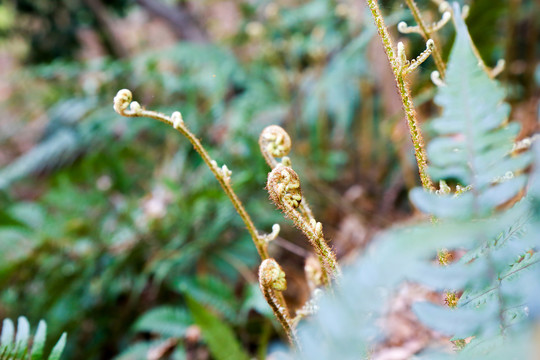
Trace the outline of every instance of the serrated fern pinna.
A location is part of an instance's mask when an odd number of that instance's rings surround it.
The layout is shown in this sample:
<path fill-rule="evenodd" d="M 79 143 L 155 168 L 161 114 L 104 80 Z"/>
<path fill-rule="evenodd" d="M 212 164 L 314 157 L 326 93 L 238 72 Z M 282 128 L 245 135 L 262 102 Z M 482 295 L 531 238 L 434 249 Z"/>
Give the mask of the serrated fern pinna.
<path fill-rule="evenodd" d="M 28 320 L 24 317 L 18 317 L 16 332 L 13 322 L 9 319 L 4 319 L 2 326 L 2 331 L 0 337 L 0 360 L 59 360 L 61 356 L 66 343 L 66 334 L 64 333 L 54 346 L 51 351 L 48 357 L 45 355 L 44 351 L 46 340 L 47 325 L 42 319 L 39 323 L 35 334 L 32 338 L 30 331 L 30 326 Z"/>

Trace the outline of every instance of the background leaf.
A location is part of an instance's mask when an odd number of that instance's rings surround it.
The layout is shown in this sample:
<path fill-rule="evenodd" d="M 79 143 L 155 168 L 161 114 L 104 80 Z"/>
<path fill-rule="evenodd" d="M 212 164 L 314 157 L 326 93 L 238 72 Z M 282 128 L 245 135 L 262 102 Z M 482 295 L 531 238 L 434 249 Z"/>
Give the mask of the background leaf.
<path fill-rule="evenodd" d="M 218 360 L 246 360 L 250 358 L 244 351 L 235 336 L 233 331 L 229 326 L 192 298 L 187 297 L 187 303 L 195 322 L 201 329 L 204 340 L 207 342 L 211 354 Z"/>

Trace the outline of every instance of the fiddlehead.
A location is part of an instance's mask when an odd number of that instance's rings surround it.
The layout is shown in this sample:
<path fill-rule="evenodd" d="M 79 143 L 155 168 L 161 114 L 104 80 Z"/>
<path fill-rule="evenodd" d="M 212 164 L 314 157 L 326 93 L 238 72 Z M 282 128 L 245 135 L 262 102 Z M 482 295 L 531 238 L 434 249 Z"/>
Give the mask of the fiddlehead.
<path fill-rule="evenodd" d="M 322 224 L 314 219 L 308 220 L 297 211 L 302 201 L 302 195 L 300 181 L 298 175 L 292 168 L 280 164 L 270 172 L 268 176 L 267 187 L 270 197 L 274 204 L 284 212 L 288 218 L 292 220 L 296 226 L 302 231 L 316 251 L 318 257 L 323 269 L 323 284 L 330 284 L 330 279 L 339 275 L 340 270 L 334 253 L 325 240 L 322 228 Z"/>
<path fill-rule="evenodd" d="M 290 160 L 287 156 L 291 150 L 292 144 L 291 139 L 287 132 L 281 127 L 277 125 L 271 125 L 263 129 L 259 138 L 259 144 L 261 152 L 268 165 L 273 169 L 280 163 L 275 158 L 281 158 L 281 164 L 293 168 Z M 313 220 L 314 216 L 308 203 L 304 198 L 300 204 L 299 209 L 308 222 Z"/>
<path fill-rule="evenodd" d="M 281 209 L 286 212 L 298 208 L 302 200 L 302 195 L 299 177 L 295 171 L 292 168 L 281 165 L 277 167 L 269 174 L 268 179 L 267 188 L 269 192 L 271 200 Z"/>
<path fill-rule="evenodd" d="M 130 90 L 126 89 L 121 89 L 123 90 L 119 90 L 113 101 L 113 107 L 115 111 L 119 114 L 123 116 L 135 116 L 134 114 L 140 110 L 140 105 L 136 102 L 132 102 L 132 94 Z M 126 110 L 130 105 L 134 108 L 127 111 Z"/>
<path fill-rule="evenodd" d="M 287 309 L 282 306 L 276 295 L 276 291 L 280 292 L 286 290 L 287 286 L 285 275 L 285 273 L 274 259 L 271 258 L 263 260 L 259 268 L 259 284 L 264 297 L 282 326 L 288 338 L 291 345 L 298 346 L 295 331 L 293 326 Z"/>
<path fill-rule="evenodd" d="M 263 129 L 259 138 L 259 145 L 262 153 L 268 165 L 272 168 L 276 167 L 278 163 L 274 158 L 281 158 L 288 155 L 291 149 L 291 145 L 292 143 L 289 135 L 284 129 L 277 125 L 271 125 Z"/>

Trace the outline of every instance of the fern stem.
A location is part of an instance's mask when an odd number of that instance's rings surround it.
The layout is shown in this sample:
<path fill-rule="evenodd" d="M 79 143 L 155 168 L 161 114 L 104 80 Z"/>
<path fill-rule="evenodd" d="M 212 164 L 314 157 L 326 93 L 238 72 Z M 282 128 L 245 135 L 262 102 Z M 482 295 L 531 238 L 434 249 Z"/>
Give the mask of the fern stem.
<path fill-rule="evenodd" d="M 410 92 L 401 73 L 395 77 L 402 100 L 402 104 L 406 114 L 408 127 L 413 144 L 421 181 L 423 187 L 428 190 L 434 190 L 434 186 L 427 170 L 427 156 L 425 151 L 423 137 L 416 117 L 416 113 Z"/>
<path fill-rule="evenodd" d="M 376 25 L 387 56 L 393 72 L 406 116 L 411 139 L 413 143 L 414 149 L 422 185 L 426 190 L 434 190 L 435 188 L 427 170 L 427 158 L 424 146 L 423 137 L 417 120 L 416 113 L 410 93 L 404 78 L 403 67 L 399 59 L 395 54 L 393 43 L 385 24 L 376 0 L 366 0 L 367 4 L 370 9 Z"/>
<path fill-rule="evenodd" d="M 189 140 L 193 147 L 200 155 L 203 160 L 210 169 L 242 219 L 252 239 L 261 259 L 264 260 L 269 258 L 267 247 L 267 236 L 260 236 L 251 218 L 238 197 L 232 188 L 230 181 L 230 174 L 225 173 L 226 167 L 221 169 L 217 165 L 211 158 L 197 137 L 189 131 L 182 119 L 180 113 L 176 112 L 170 117 L 158 112 L 142 109 L 137 102 L 132 102 L 132 95 L 129 90 L 124 89 L 119 91 L 114 101 L 114 108 L 116 112 L 123 116 L 130 117 L 148 117 L 162 122 L 172 126 Z M 275 296 L 283 308 L 288 309 L 283 294 L 279 293 Z M 127 109 L 129 105 L 130 110 Z"/>
<path fill-rule="evenodd" d="M 410 9 L 414 18 L 418 25 L 420 30 L 420 33 L 426 42 L 429 39 L 433 39 L 433 35 L 426 25 L 421 16 L 418 8 L 414 0 L 404 0 Z M 437 46 L 434 46 L 432 52 L 433 58 L 441 79 L 444 80 L 446 68 L 440 52 Z"/>
<path fill-rule="evenodd" d="M 197 137 L 191 133 L 181 118 L 180 113 L 174 113 L 173 117 L 177 114 L 175 119 L 164 114 L 154 111 L 142 109 L 137 102 L 131 102 L 132 98 L 132 94 L 129 90 L 125 89 L 119 91 L 114 102 L 114 108 L 116 112 L 125 117 L 145 117 L 154 119 L 172 126 L 189 140 L 192 145 L 212 172 L 245 224 L 251 236 L 259 254 L 262 260 L 269 258 L 265 239 L 259 235 L 254 223 L 236 194 L 232 188 L 229 177 L 231 175 L 225 173 L 226 167 L 222 169 L 218 168 L 216 163 L 211 158 Z M 130 106 L 130 110 L 126 109 Z"/>

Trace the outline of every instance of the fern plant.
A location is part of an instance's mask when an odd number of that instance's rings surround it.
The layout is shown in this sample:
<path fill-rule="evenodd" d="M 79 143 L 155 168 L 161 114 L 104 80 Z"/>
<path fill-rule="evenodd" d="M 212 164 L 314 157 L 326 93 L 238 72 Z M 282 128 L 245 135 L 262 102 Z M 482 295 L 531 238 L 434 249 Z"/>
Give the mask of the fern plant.
<path fill-rule="evenodd" d="M 430 326 L 455 336 L 457 341 L 472 334 L 488 339 L 496 324 L 512 328 L 515 321 L 527 315 L 520 302 L 501 293 L 514 277 L 534 268 L 537 254 L 526 246 L 513 248 L 516 241 L 531 235 L 531 206 L 526 199 L 508 211 L 515 194 L 523 193 L 526 177 L 521 174 L 532 158 L 528 152 L 507 156 L 518 128 L 504 124 L 508 106 L 503 104 L 500 89 L 473 64 L 478 61 L 471 43 L 458 40 L 472 51 L 458 55 L 460 49 L 453 50 L 448 74 L 430 34 L 447 21 L 452 10 L 446 5 L 441 12 L 442 20 L 431 27 L 423 22 L 413 1 L 406 0 L 419 27 L 399 26 L 406 32 L 419 28 L 428 48 L 413 65 L 405 56 L 404 45 L 393 49 L 392 63 L 400 91 L 408 98 L 405 108 L 416 141 L 419 131 L 405 77 L 431 53 L 435 58 L 440 88 L 437 101 L 444 109 L 443 116 L 432 125 L 437 136 L 424 153 L 422 140 L 416 142 L 424 187 L 434 187 L 430 179 L 443 181 L 437 194 L 417 189 L 410 194 L 417 207 L 430 214 L 437 223 L 383 234 L 361 266 L 361 280 L 347 272 L 334 291 L 337 300 L 309 301 L 295 316 L 287 311 L 280 292 L 287 286 L 281 267 L 263 249 L 277 233 L 262 234 L 248 224 L 252 236 L 265 259 L 261 271 L 261 291 L 285 325 L 292 341 L 314 356 L 356 358 L 361 354 L 369 356 L 382 333 L 376 324 L 382 297 L 390 300 L 403 279 L 418 282 L 447 292 L 447 302 L 458 307 L 448 316 L 448 309 L 425 304 L 416 306 L 417 314 Z M 118 308 L 102 310 L 101 303 L 121 303 L 125 327 L 143 310 L 136 303 L 142 293 L 161 294 L 144 306 L 174 302 L 176 307 L 158 307 L 142 316 L 132 328 L 143 335 L 125 358 L 146 358 L 148 350 L 173 351 L 172 358 L 183 358 L 182 339 L 193 322 L 201 328 L 211 354 L 219 360 L 225 351 L 244 359 L 233 331 L 242 326 L 239 313 L 248 310 L 236 299 L 229 282 L 235 282 L 238 271 L 250 281 L 249 269 L 255 262 L 244 236 L 224 245 L 215 243 L 230 226 L 241 228 L 240 217 L 231 216 L 222 198 L 210 191 L 201 196 L 207 184 L 200 180 L 201 171 L 177 171 L 195 157 L 181 149 L 175 156 L 176 161 L 162 161 L 157 173 L 175 173 L 166 190 L 175 193 L 165 216 L 140 226 L 140 203 L 127 198 L 126 188 L 149 188 L 148 181 L 135 181 L 135 176 L 118 176 L 112 188 L 123 195 L 106 190 L 93 192 L 95 199 L 73 208 L 73 198 L 94 187 L 95 169 L 79 172 L 90 182 L 78 183 L 64 174 L 58 179 L 59 189 L 50 192 L 38 222 L 30 216 L 2 218 L 0 222 L 16 222 L 18 240 L 27 237 L 24 222 L 30 221 L 39 241 L 26 247 L 28 254 L 2 268 L 1 283 L 13 282 L 9 274 L 21 272 L 34 291 L 37 271 L 46 284 L 40 303 L 52 312 L 68 304 L 78 305 L 64 322 L 74 325 L 91 316 L 94 327 L 103 328 Z M 370 72 L 360 63 L 372 33 L 367 31 L 346 46 L 338 31 L 345 27 L 360 28 L 345 20 L 349 9 L 342 3 L 326 0 L 310 2 L 270 21 L 287 23 L 283 29 L 264 29 L 275 47 L 254 38 L 257 43 L 283 52 L 254 51 L 274 60 L 241 67 L 234 55 L 214 47 L 202 48 L 182 44 L 166 54 L 162 51 L 137 59 L 135 75 L 128 78 L 138 93 L 167 99 L 160 91 L 175 99 L 180 99 L 185 117 L 196 134 L 208 124 L 203 121 L 225 117 L 232 140 L 223 140 L 252 156 L 255 142 L 238 144 L 238 136 L 246 136 L 246 121 L 256 117 L 282 123 L 298 118 L 310 124 L 310 138 L 328 140 L 348 132 L 362 96 L 366 95 L 359 78 Z M 266 160 L 274 171 L 267 188 L 277 187 L 272 199 L 307 237 L 321 258 L 322 271 L 310 273 L 312 282 L 321 287 L 340 277 L 338 264 L 323 235 L 321 223 L 316 220 L 300 190 L 301 164 L 293 171 L 290 159 L 278 151 Z M 121 121 L 109 122 L 110 112 L 100 111 L 101 118 L 96 124 L 109 123 L 104 131 L 92 132 L 94 125 L 84 124 L 68 134 L 61 132 L 0 173 L 0 189 L 23 175 L 64 165 L 96 144 L 95 140 L 133 145 L 129 139 L 112 137 Z M 321 350 L 322 341 L 304 336 L 311 322 L 301 325 L 299 341 L 294 328 L 302 318 L 313 313 L 321 306 L 321 333 L 332 339 L 334 332 L 340 336 L 332 354 Z M 136 153 L 134 161 L 154 165 L 175 143 L 168 137 L 159 146 Z M 98 171 L 141 173 L 116 156 L 100 156 Z M 483 313 L 464 330 L 455 328 L 459 308 L 480 314 L 476 308 L 496 306 L 499 311 Z M 252 172 L 235 172 L 232 178 L 227 167 L 210 167 L 225 182 L 235 180 L 235 187 L 244 191 Z M 439 251 L 444 259 L 456 246 L 469 252 L 457 263 L 432 267 Z M 180 67 L 160 74 L 141 75 L 143 69 L 168 58 Z M 107 336 L 92 334 L 92 341 L 126 344 L 126 330 L 121 328 Z M 282 40 L 297 28 L 310 40 L 305 47 L 296 35 L 284 46 Z M 49 267 L 27 267 L 31 259 L 46 253 Z M 315 146 L 313 163 L 329 157 L 329 147 Z M 472 114 L 471 119 L 484 121 L 488 125 L 467 129 L 468 122 L 455 121 Z M 285 136 L 269 136 L 271 151 L 284 146 Z M 249 206 L 260 227 L 270 228 L 274 218 L 265 219 Z M 336 316 L 326 308 L 343 299 L 345 312 Z M 389 143 L 379 139 L 361 147 L 377 154 L 374 146 L 387 147 Z M 465 88 L 491 95 L 481 99 L 463 96 Z M 276 60 L 287 62 L 286 77 L 280 72 Z M 531 296 L 521 288 L 511 294 L 526 299 Z M 205 276 L 193 275 L 195 265 L 205 269 Z M 217 63 L 201 70 L 201 66 L 208 58 Z M 135 133 L 143 122 L 124 127 Z M 107 224 L 92 230 L 84 223 Z M 91 220 L 82 208 L 94 208 Z M 372 132 L 362 128 L 363 137 L 371 138 Z M 249 284 L 242 292 L 259 288 Z M 16 243 L 3 235 L 3 243 Z M 93 272 L 95 264 L 108 264 Z M 319 71 L 311 72 L 312 59 Z M 465 63 L 464 75 L 457 71 Z M 170 185 L 180 179 L 183 186 Z M 67 281 L 63 271 L 73 274 Z M 84 333 L 79 338 L 86 340 L 90 334 Z M 523 278 L 513 284 L 527 284 Z M 123 305 L 127 294 L 130 306 Z M 59 273 L 56 264 L 65 265 Z M 200 219 L 213 219 L 210 224 Z"/>
<path fill-rule="evenodd" d="M 276 238 L 279 233 L 280 228 L 278 224 L 274 225 L 271 234 L 262 234 L 257 230 L 251 217 L 246 210 L 232 186 L 231 178 L 232 172 L 225 164 L 219 167 L 216 161 L 212 159 L 200 140 L 191 132 L 185 123 L 180 112 L 176 111 L 170 116 L 154 111 L 145 109 L 136 101 L 132 101 L 132 92 L 127 89 L 121 89 L 114 98 L 113 108 L 118 114 L 128 117 L 148 117 L 170 125 L 189 140 L 193 147 L 211 171 L 244 223 L 250 235 L 262 261 L 259 271 L 259 283 L 265 298 L 276 316 L 292 345 L 297 343 L 295 336 L 295 330 L 291 320 L 288 307 L 281 292 L 287 288 L 285 275 L 276 261 L 269 256 L 268 243 Z M 260 142 L 261 150 L 269 165 L 274 169 L 268 175 L 267 189 L 273 202 L 287 215 L 304 234 L 314 248 L 320 265 L 320 284 L 330 286 L 332 281 L 338 276 L 340 272 L 334 252 L 327 244 L 322 230 L 322 224 L 315 219 L 302 195 L 299 178 L 292 168 L 291 160 L 286 156 L 290 149 L 291 143 L 288 134 L 278 126 L 271 126 L 262 131 Z M 281 158 L 281 162 L 277 162 L 274 158 Z M 264 266 L 271 263 L 275 266 Z"/>
<path fill-rule="evenodd" d="M 59 360 L 61 356 L 66 343 L 66 334 L 64 333 L 53 347 L 48 357 L 44 354 L 47 327 L 45 321 L 41 320 L 38 325 L 35 335 L 32 337 L 30 333 L 30 326 L 28 320 L 24 317 L 18 317 L 16 332 L 13 322 L 9 319 L 4 319 L 2 326 L 2 331 L 0 335 L 0 360 Z"/>
<path fill-rule="evenodd" d="M 525 316 L 524 293 L 505 294 L 504 285 L 516 278 L 516 274 L 535 265 L 535 245 L 525 241 L 519 244 L 520 235 L 527 233 L 531 208 L 525 199 L 510 207 L 528 183 L 525 171 L 533 159 L 528 151 L 513 155 L 512 150 L 518 130 L 517 125 L 508 125 L 509 106 L 503 103 L 503 93 L 481 60 L 470 38 L 459 7 L 441 3 L 444 19 L 431 32 L 453 18 L 457 34 L 446 70 L 437 57 L 440 72 L 436 82 L 440 88 L 434 102 L 442 108 L 442 116 L 431 123 L 436 136 L 425 151 L 422 134 L 404 77 L 419 66 L 436 48 L 433 40 L 427 39 L 426 50 L 415 60 L 407 60 L 403 44 L 399 43 L 395 51 L 376 2 L 368 0 L 390 62 L 402 100 L 414 146 L 423 188 L 411 190 L 410 199 L 417 207 L 432 217 L 432 223 L 410 229 L 398 230 L 383 235 L 373 251 L 356 269 L 360 274 L 346 276 L 338 282 L 340 287 L 321 301 L 321 312 L 297 334 L 296 327 L 300 319 L 315 312 L 318 306 L 308 301 L 293 320 L 281 293 L 287 287 L 284 270 L 269 255 L 266 244 L 277 235 L 279 227 L 270 234 L 260 234 L 232 188 L 230 171 L 226 165 L 219 167 L 184 122 L 180 113 L 175 111 L 171 116 L 145 109 L 133 101 L 130 90 L 120 90 L 114 100 L 114 108 L 119 114 L 129 117 L 149 117 L 171 125 L 188 139 L 217 179 L 247 227 L 262 260 L 258 273 L 261 290 L 288 337 L 290 343 L 301 351 L 296 355 L 303 358 L 326 359 L 339 354 L 340 358 L 369 357 L 381 333 L 376 320 L 383 312 L 381 296 L 391 299 L 390 295 L 405 281 L 412 281 L 446 292 L 446 307 L 429 304 L 415 304 L 415 310 L 419 318 L 432 328 L 454 337 L 456 342 L 463 345 L 465 338 L 476 337 L 463 353 L 476 350 L 474 344 L 501 334 Z M 316 221 L 302 193 L 299 178 L 287 156 L 292 143 L 287 133 L 276 126 L 264 129 L 260 140 L 261 150 L 272 170 L 268 177 L 267 187 L 271 199 L 308 238 L 319 259 L 321 271 L 317 284 L 329 287 L 334 279 L 340 279 L 340 270 L 332 250 L 326 243 L 320 222 Z M 458 250 L 467 252 L 459 261 L 448 264 L 449 251 Z M 213 331 L 208 330 L 209 346 L 217 353 Z M 331 341 L 321 349 L 320 340 L 323 336 Z M 440 180 L 440 189 L 436 192 L 432 180 Z M 445 267 L 436 263 L 438 252 Z M 338 309 L 329 310 L 335 300 Z M 414 2 L 408 2 L 415 11 Z M 447 183 L 455 185 L 453 191 Z"/>
<path fill-rule="evenodd" d="M 289 356 L 304 359 L 352 359 L 377 357 L 377 347 L 385 341 L 384 323 L 385 307 L 404 283 L 415 282 L 446 294 L 446 304 L 424 302 L 414 303 L 413 310 L 425 325 L 446 335 L 462 350 L 453 352 L 432 348 L 418 355 L 421 359 L 495 359 L 526 358 L 533 354 L 531 338 L 540 315 L 537 298 L 540 292 L 537 279 L 540 274 L 538 253 L 539 243 L 540 148 L 536 147 L 534 173 L 530 180 L 525 173 L 534 158 L 529 151 L 513 152 L 518 126 L 508 122 L 509 106 L 503 102 L 503 93 L 500 87 L 485 69 L 477 55 L 458 6 L 453 6 L 453 17 L 457 34 L 450 56 L 444 83 L 439 86 L 435 101 L 442 109 L 442 115 L 430 124 L 437 135 L 428 145 L 427 154 L 430 164 L 429 175 L 441 183 L 437 192 L 419 188 L 411 190 L 410 199 L 420 210 L 433 217 L 431 222 L 387 231 L 378 237 L 365 256 L 347 270 L 333 294 L 327 294 L 319 303 L 320 311 L 300 327 L 298 336 L 303 352 Z M 459 259 L 451 263 L 448 254 L 455 250 L 466 253 Z M 528 185 L 528 195 L 520 199 Z M 454 183 L 454 190 L 448 186 L 447 182 Z"/>

